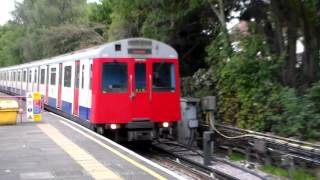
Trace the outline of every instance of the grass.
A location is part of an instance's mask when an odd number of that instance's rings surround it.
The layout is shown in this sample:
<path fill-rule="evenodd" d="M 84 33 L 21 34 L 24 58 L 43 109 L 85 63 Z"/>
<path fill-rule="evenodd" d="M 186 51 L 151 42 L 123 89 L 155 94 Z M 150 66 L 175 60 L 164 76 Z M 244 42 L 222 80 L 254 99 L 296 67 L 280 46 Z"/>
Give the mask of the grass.
<path fill-rule="evenodd" d="M 266 165 L 261 167 L 261 170 L 267 173 L 282 177 L 284 177 L 288 178 L 289 176 L 288 171 L 286 169 L 270 165 Z M 293 172 L 293 176 L 292 179 L 295 180 L 316 180 L 316 177 L 312 175 L 308 172 L 305 170 L 301 168 L 295 168 Z"/>
<path fill-rule="evenodd" d="M 238 152 L 232 152 L 232 153 L 229 157 L 230 160 L 235 161 L 241 161 L 247 159 L 244 157 L 246 156 Z"/>

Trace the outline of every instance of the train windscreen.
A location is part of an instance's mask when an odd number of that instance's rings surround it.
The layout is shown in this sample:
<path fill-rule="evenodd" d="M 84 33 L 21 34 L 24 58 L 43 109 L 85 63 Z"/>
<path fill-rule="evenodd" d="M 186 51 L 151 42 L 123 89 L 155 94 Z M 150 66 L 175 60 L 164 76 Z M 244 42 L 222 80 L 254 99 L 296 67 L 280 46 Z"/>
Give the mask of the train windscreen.
<path fill-rule="evenodd" d="M 146 64 L 142 63 L 139 63 L 135 64 L 135 87 L 137 92 L 144 92 L 146 88 Z"/>
<path fill-rule="evenodd" d="M 102 89 L 103 93 L 110 92 L 127 92 L 127 84 L 128 70 L 127 63 L 112 62 L 108 63 L 110 62 L 103 64 L 102 77 Z"/>
<path fill-rule="evenodd" d="M 163 62 L 159 63 L 154 63 L 153 66 L 153 90 L 156 91 L 174 91 L 175 89 L 175 81 L 174 64 L 170 63 Z"/>

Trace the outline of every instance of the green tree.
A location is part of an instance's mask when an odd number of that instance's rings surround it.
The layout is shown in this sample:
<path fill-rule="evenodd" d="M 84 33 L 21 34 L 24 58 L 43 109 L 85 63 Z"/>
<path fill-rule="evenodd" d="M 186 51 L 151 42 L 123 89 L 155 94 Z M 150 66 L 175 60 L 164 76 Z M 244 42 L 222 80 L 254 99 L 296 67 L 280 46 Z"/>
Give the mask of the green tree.
<path fill-rule="evenodd" d="M 12 23 L 8 23 L 0 28 L 0 66 L 7 66 L 17 64 L 22 62 L 21 53 L 20 43 L 22 39 L 24 31 L 24 28 L 23 28 L 18 25 Z"/>
<path fill-rule="evenodd" d="M 12 13 L 14 17 L 14 22 L 21 24 L 28 27 L 47 28 L 51 26 L 55 26 L 63 24 L 72 23 L 82 23 L 87 20 L 86 14 L 84 14 L 86 6 L 86 0 L 54 0 L 56 1 L 46 0 L 39 1 L 31 0 L 24 0 L 22 3 L 16 2 L 16 8 Z"/>

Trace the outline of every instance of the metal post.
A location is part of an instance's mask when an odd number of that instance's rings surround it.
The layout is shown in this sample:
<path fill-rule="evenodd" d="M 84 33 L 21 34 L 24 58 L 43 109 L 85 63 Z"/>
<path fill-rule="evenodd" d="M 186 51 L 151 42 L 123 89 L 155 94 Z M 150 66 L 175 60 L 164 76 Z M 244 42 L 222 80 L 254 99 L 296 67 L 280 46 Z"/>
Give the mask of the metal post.
<path fill-rule="evenodd" d="M 204 164 L 205 166 L 209 166 L 211 163 L 212 159 L 213 145 L 213 140 L 212 142 L 213 137 L 213 133 L 210 131 L 205 131 L 203 134 L 203 148 L 204 160 Z"/>
<path fill-rule="evenodd" d="M 281 158 L 282 162 L 281 162 L 283 166 L 287 169 L 288 173 L 289 179 L 292 180 L 293 173 L 294 169 L 294 163 L 293 158 L 289 155 L 283 155 Z"/>
<path fill-rule="evenodd" d="M 293 158 L 291 156 L 287 157 L 289 158 L 289 164 L 288 171 L 289 179 L 292 180 L 293 178 L 294 164 Z"/>
<path fill-rule="evenodd" d="M 245 152 L 246 160 L 249 162 L 250 161 L 251 149 L 249 146 L 247 148 L 246 146 Z"/>
<path fill-rule="evenodd" d="M 211 142 L 212 140 L 211 147 L 211 152 L 213 156 L 214 153 L 214 137 L 215 139 L 214 134 L 215 130 L 214 132 L 215 126 L 215 118 L 214 111 L 211 111 L 210 113 L 210 117 L 211 129 L 210 129 L 212 134 L 211 135 Z"/>

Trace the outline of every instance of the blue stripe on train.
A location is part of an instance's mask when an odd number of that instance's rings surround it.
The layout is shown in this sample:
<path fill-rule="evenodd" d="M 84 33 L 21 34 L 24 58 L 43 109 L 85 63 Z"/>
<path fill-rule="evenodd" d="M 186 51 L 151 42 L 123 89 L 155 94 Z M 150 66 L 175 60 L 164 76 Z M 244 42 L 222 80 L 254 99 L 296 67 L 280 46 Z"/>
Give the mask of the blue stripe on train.
<path fill-rule="evenodd" d="M 71 114 L 72 110 L 72 103 L 66 101 L 62 101 L 62 111 L 67 112 L 65 113 Z"/>
<path fill-rule="evenodd" d="M 79 116 L 80 118 L 85 120 L 89 120 L 90 118 L 91 109 L 86 107 L 80 106 L 79 107 Z"/>
<path fill-rule="evenodd" d="M 54 98 L 48 97 L 48 105 L 52 107 L 56 108 L 56 99 Z"/>
<path fill-rule="evenodd" d="M 79 116 L 81 119 L 88 120 L 90 119 L 91 109 L 92 108 L 82 107 L 84 106 L 79 106 Z M 67 101 L 62 101 L 62 111 L 63 111 L 71 115 L 72 115 L 72 103 L 66 102 Z M 52 107 L 56 108 L 56 99 L 54 98 L 48 97 L 48 105 Z"/>

